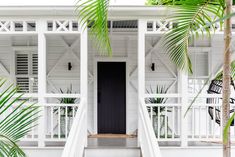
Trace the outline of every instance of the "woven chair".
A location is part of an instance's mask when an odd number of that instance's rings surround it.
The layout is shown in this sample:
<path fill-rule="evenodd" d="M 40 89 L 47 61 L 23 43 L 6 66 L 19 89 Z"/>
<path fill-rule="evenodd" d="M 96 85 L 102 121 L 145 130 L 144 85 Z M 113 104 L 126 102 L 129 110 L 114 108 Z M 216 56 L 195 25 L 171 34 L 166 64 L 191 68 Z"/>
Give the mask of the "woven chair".
<path fill-rule="evenodd" d="M 222 92 L 222 80 L 212 80 L 210 85 L 207 91 L 208 94 L 221 94 Z M 219 107 L 211 106 L 208 107 L 208 112 L 211 118 L 211 120 L 215 120 L 216 123 L 220 125 L 221 123 L 221 111 Z M 207 104 L 218 104 L 222 102 L 222 98 L 207 98 Z M 235 99 L 234 98 L 230 98 L 230 104 L 234 104 L 235 103 Z M 231 85 L 235 91 L 235 87 L 232 78 L 231 80 Z M 231 126 L 234 126 L 234 119 L 231 124 Z M 234 111 L 234 109 L 230 110 L 230 113 L 233 113 Z"/>

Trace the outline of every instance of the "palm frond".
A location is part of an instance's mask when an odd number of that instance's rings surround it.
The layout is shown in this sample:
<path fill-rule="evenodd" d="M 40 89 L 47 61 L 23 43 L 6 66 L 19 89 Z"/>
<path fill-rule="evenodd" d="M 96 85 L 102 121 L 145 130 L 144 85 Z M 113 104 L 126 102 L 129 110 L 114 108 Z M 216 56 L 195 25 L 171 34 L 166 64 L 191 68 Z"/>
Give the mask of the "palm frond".
<path fill-rule="evenodd" d="M 78 2 L 76 6 L 76 12 L 83 27 L 88 27 L 95 43 L 98 49 L 102 54 L 106 54 L 111 55 L 112 53 L 111 45 L 109 37 L 108 20 L 108 12 L 109 0 L 85 0 L 85 2 L 82 2 L 82 0 L 78 0 Z"/>
<path fill-rule="evenodd" d="M 35 124 L 39 117 L 39 109 L 34 103 L 30 105 L 26 105 L 27 100 L 22 100 L 23 93 L 22 95 L 16 96 L 17 90 L 17 88 L 12 85 L 10 85 L 5 89 L 0 90 L 3 91 L 0 95 L 0 115 L 1 119 L 0 124 L 0 156 L 22 157 L 26 156 L 22 149 L 16 143 L 28 133 L 30 132 L 33 127 L 37 125 L 38 124 Z M 0 79 L 0 88 L 3 88 L 3 86 L 6 82 L 6 80 L 2 79 Z"/>
<path fill-rule="evenodd" d="M 209 26 L 215 19 L 223 17 L 223 8 L 220 4 L 219 0 L 193 0 L 195 1 L 187 0 L 181 1 L 179 0 L 173 4 L 169 4 L 173 9 L 173 13 L 167 19 L 172 23 L 174 23 L 174 27 L 164 35 L 161 41 L 163 44 L 164 49 L 169 55 L 171 59 L 177 66 L 181 70 L 186 70 L 192 73 L 192 64 L 188 52 L 189 42 L 198 37 L 206 35 L 210 38 L 211 31 L 216 29 L 216 24 Z"/>

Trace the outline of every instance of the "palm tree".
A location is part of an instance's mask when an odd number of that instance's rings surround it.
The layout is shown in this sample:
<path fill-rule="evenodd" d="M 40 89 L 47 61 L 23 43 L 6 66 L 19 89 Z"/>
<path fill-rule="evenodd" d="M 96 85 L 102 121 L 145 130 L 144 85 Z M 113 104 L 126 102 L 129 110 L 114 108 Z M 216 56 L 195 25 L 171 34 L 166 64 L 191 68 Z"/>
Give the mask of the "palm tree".
<path fill-rule="evenodd" d="M 231 10 L 232 2 L 231 0 L 221 1 L 223 0 L 199 0 L 193 1 L 187 0 L 183 1 L 179 0 L 180 1 L 169 2 L 168 0 L 167 4 L 172 6 L 176 9 L 173 14 L 170 18 L 173 22 L 177 22 L 177 26 L 171 30 L 164 36 L 162 41 L 166 51 L 170 56 L 173 62 L 181 69 L 187 69 L 191 74 L 192 72 L 190 59 L 188 55 L 188 46 L 191 39 L 194 39 L 204 35 L 204 33 L 210 36 L 211 29 L 215 29 L 217 25 L 211 25 L 207 27 L 208 24 L 214 23 L 214 19 L 221 19 L 225 16 L 229 16 L 232 12 Z M 228 122 L 230 118 L 230 86 L 231 70 L 230 66 L 231 60 L 231 18 L 226 18 L 224 21 L 224 34 L 225 38 L 224 43 L 224 48 L 223 81 L 223 98 L 222 107 L 223 121 L 222 119 L 223 128 L 226 128 Z M 224 134 L 226 134 L 223 144 L 223 157 L 230 157 L 231 155 L 230 146 L 231 148 L 230 135 L 230 129 L 224 129 Z"/>
<path fill-rule="evenodd" d="M 37 107 L 33 104 L 27 106 L 24 104 L 28 101 L 26 99 L 22 100 L 22 98 L 23 94 L 19 95 L 16 95 L 17 91 L 17 87 L 16 89 L 13 85 L 11 85 L 6 88 L 4 88 L 4 84 L 6 87 L 6 80 L 2 79 L 0 79 L 0 91 L 3 91 L 0 95 L 0 120 L 1 118 L 0 125 L 0 156 L 3 157 L 26 157 L 26 155 L 22 149 L 17 145 L 17 142 L 23 137 L 36 125 L 35 122 L 37 121 L 38 117 L 38 111 L 39 113 L 38 107 Z"/>
<path fill-rule="evenodd" d="M 224 22 L 224 33 L 225 39 L 224 46 L 225 48 L 224 53 L 223 76 L 223 101 L 222 105 L 223 111 L 223 128 L 226 128 L 226 125 L 230 118 L 229 111 L 230 103 L 229 105 L 230 93 L 230 82 L 231 42 L 231 12 L 232 0 L 147 0 L 147 4 L 160 5 L 165 5 L 169 6 L 173 8 L 173 12 L 171 16 L 169 16 L 168 20 L 174 23 L 174 27 L 163 36 L 162 40 L 163 46 L 165 50 L 169 55 L 169 56 L 179 69 L 187 72 L 192 73 L 192 66 L 188 52 L 188 46 L 191 41 L 202 36 L 206 35 L 210 37 L 211 31 L 216 29 L 216 24 L 215 22 L 219 20 Z M 95 39 L 99 48 L 110 54 L 112 53 L 108 33 L 108 20 L 108 8 L 109 0 L 86 0 L 81 5 L 80 0 L 77 9 L 78 15 L 81 19 L 82 23 L 90 28 L 90 32 Z M 230 157 L 230 134 L 229 129 L 224 129 L 225 134 L 228 134 L 227 138 L 223 140 L 224 157 Z"/>

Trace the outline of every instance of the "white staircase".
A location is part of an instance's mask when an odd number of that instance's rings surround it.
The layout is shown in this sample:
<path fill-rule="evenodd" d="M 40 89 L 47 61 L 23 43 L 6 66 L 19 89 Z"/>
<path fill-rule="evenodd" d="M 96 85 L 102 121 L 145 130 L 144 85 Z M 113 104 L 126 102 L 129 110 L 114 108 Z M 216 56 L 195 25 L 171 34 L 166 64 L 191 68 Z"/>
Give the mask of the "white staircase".
<path fill-rule="evenodd" d="M 139 115 L 138 138 L 138 142 L 140 145 L 140 149 L 137 145 L 137 138 L 87 138 L 87 116 L 86 101 L 82 99 L 74 121 L 67 141 L 63 152 L 61 157 L 143 157 L 161 157 L 160 149 L 153 129 L 147 109 L 145 105 L 144 99 L 139 101 Z"/>
<path fill-rule="evenodd" d="M 85 150 L 84 157 L 141 157 L 141 153 L 139 148 L 85 148 Z"/>
<path fill-rule="evenodd" d="M 141 152 L 139 147 L 137 147 L 137 142 L 136 138 L 95 138 L 91 138 L 89 139 L 88 140 L 88 147 L 86 147 L 84 153 L 84 157 L 141 157 Z"/>

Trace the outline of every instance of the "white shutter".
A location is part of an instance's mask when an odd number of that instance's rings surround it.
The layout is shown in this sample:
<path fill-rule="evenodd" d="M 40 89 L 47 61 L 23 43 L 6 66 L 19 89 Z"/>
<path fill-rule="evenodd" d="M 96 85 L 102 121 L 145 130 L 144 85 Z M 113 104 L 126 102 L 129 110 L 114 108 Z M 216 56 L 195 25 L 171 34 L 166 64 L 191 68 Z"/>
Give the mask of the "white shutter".
<path fill-rule="evenodd" d="M 30 93 L 28 92 L 36 93 L 38 90 L 38 80 L 37 76 L 38 72 L 38 56 L 36 53 L 30 52 L 16 52 L 16 83 L 19 88 L 18 92 Z"/>
<path fill-rule="evenodd" d="M 32 74 L 34 75 L 38 75 L 38 54 L 34 53 L 32 55 Z M 38 91 L 38 77 L 34 77 L 32 83 L 31 82 L 32 91 L 33 93 L 37 93 Z"/>
<path fill-rule="evenodd" d="M 38 73 L 38 54 L 32 54 L 32 73 L 33 75 L 37 75 Z"/>
<path fill-rule="evenodd" d="M 34 77 L 33 80 L 33 82 L 31 84 L 32 91 L 33 93 L 37 93 L 38 91 L 38 77 Z"/>
<path fill-rule="evenodd" d="M 18 92 L 27 93 L 29 92 L 29 78 L 27 77 L 16 77 L 16 82 L 19 89 Z"/>
<path fill-rule="evenodd" d="M 29 56 L 28 54 L 16 53 L 16 75 L 25 75 L 29 74 L 29 65 L 28 67 L 29 60 Z"/>

